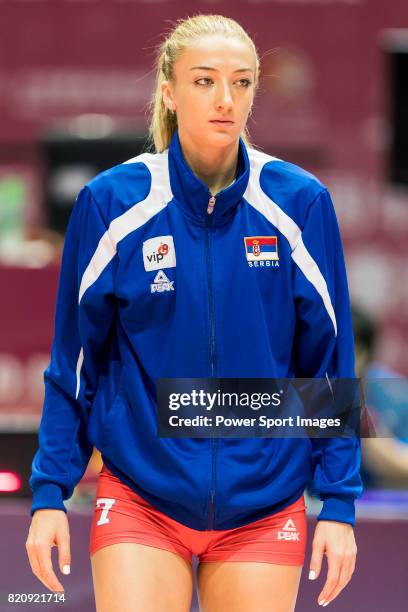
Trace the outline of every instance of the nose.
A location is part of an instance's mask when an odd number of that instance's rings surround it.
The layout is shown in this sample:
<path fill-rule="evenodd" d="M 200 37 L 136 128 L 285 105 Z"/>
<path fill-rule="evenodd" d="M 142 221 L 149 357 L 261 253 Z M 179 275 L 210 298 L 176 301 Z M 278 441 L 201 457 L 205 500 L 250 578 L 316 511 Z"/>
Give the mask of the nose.
<path fill-rule="evenodd" d="M 216 105 L 219 110 L 220 108 L 229 109 L 233 106 L 233 99 L 231 93 L 230 87 L 228 83 L 221 83 L 217 89 Z"/>

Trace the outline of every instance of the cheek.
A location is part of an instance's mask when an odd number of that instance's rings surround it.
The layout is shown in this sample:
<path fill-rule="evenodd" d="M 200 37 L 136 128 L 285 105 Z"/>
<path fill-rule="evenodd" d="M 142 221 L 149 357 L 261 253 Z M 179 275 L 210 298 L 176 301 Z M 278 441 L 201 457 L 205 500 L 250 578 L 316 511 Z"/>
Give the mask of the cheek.
<path fill-rule="evenodd" d="M 194 117 L 198 119 L 198 118 L 203 117 L 203 113 L 207 111 L 211 103 L 209 98 L 201 94 L 195 92 L 191 92 L 179 100 L 178 108 L 179 110 L 179 115 L 186 119 Z"/>
<path fill-rule="evenodd" d="M 243 120 L 244 120 L 248 117 L 251 107 L 251 102 L 247 100 L 244 100 L 239 106 L 239 113 Z"/>

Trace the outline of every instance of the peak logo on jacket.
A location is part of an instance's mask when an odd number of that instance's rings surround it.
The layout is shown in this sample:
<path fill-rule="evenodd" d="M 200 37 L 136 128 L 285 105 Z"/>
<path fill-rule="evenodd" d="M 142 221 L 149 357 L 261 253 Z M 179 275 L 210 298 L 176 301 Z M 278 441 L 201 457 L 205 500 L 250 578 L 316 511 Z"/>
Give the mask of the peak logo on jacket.
<path fill-rule="evenodd" d="M 279 259 L 277 247 L 277 236 L 252 236 L 250 237 L 244 237 L 245 252 L 248 264 L 251 267 L 279 267 Z"/>
<path fill-rule="evenodd" d="M 161 269 L 155 276 L 154 281 L 151 285 L 151 293 L 169 291 L 174 291 L 174 281 L 170 281 L 170 280 Z"/>
<path fill-rule="evenodd" d="M 144 267 L 146 271 L 152 271 L 176 266 L 176 259 L 174 243 L 172 235 L 168 235 L 164 236 L 158 236 L 147 240 L 143 242 L 143 257 Z"/>

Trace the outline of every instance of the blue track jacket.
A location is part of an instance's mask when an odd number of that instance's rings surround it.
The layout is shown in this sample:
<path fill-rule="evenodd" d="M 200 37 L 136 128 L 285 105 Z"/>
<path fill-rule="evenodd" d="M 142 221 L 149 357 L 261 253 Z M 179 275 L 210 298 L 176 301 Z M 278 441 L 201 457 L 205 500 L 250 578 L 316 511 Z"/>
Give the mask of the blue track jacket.
<path fill-rule="evenodd" d="M 159 378 L 228 378 L 355 377 L 353 338 L 349 298 L 342 244 L 334 208 L 328 190 L 316 177 L 297 166 L 245 145 L 240 138 L 237 180 L 216 195 L 212 215 L 206 211 L 212 194 L 186 163 L 176 131 L 167 150 L 161 154 L 145 153 L 98 174 L 81 189 L 70 217 L 65 240 L 56 309 L 55 330 L 50 362 L 44 373 L 45 397 L 39 432 L 39 448 L 34 457 L 29 483 L 33 493 L 32 515 L 38 508 L 66 509 L 64 505 L 86 469 L 94 445 L 109 469 L 132 489 L 165 514 L 191 528 L 201 530 L 235 528 L 277 512 L 301 497 L 310 476 L 316 493 L 324 503 L 318 518 L 355 524 L 354 500 L 362 494 L 359 439 L 259 438 L 158 438 L 156 420 L 156 384 Z M 254 256 L 244 238 L 276 236 L 274 259 Z"/>

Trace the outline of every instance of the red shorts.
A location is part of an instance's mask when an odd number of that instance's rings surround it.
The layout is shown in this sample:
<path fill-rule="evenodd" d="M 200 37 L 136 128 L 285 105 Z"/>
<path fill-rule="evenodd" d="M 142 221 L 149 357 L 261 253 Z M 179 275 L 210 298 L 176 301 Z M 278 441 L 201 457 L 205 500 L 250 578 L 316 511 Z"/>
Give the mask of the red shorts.
<path fill-rule="evenodd" d="M 116 543 L 130 542 L 142 544 L 177 553 L 191 563 L 193 554 L 197 556 L 200 562 L 229 561 L 248 561 L 300 566 L 304 564 L 307 533 L 305 500 L 303 495 L 296 501 L 282 510 L 264 518 L 234 529 L 201 531 L 187 527 L 158 510 L 137 494 L 109 471 L 104 464 L 99 475 L 90 535 L 90 557 L 101 547 Z"/>

